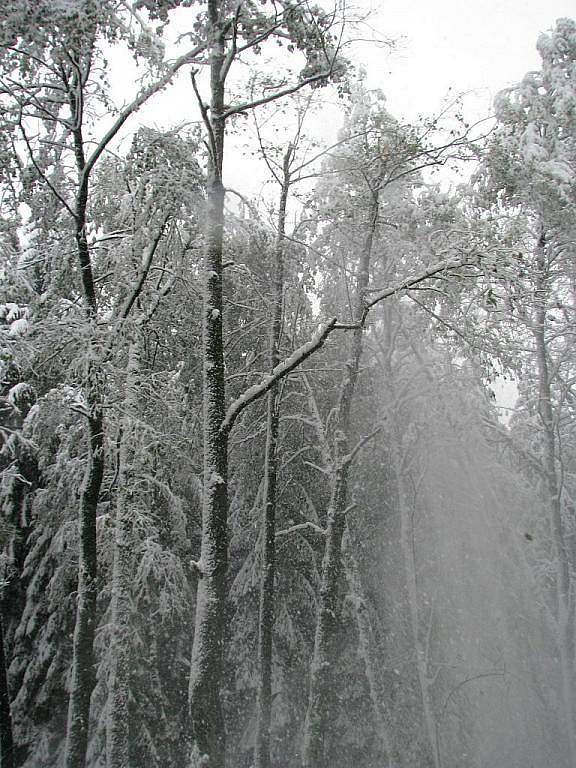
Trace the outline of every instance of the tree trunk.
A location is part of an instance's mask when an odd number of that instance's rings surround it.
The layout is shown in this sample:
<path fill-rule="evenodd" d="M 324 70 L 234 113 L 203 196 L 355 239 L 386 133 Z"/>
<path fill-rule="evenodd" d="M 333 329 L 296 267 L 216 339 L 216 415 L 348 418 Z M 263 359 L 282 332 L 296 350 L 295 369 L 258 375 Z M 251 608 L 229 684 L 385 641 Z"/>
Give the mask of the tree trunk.
<path fill-rule="evenodd" d="M 391 454 L 393 471 L 397 489 L 400 514 L 400 540 L 408 602 L 408 609 L 418 683 L 422 708 L 422 716 L 427 742 L 427 764 L 440 768 L 441 762 L 437 723 L 433 708 L 428 671 L 428 650 L 421 640 L 421 622 L 414 531 L 414 514 L 413 505 L 417 502 L 409 486 L 413 483 L 410 468 L 405 465 L 403 432 L 394 407 L 391 407 L 390 423 L 393 443 Z M 399 401 L 391 359 L 393 351 L 393 328 L 390 315 L 385 322 L 386 338 L 381 348 L 382 354 L 381 363 L 383 377 L 393 404 Z M 416 346 L 408 336 L 408 342 L 428 382 L 433 386 L 434 380 L 424 363 Z"/>
<path fill-rule="evenodd" d="M 128 705 L 129 701 L 131 632 L 131 591 L 134 578 L 134 511 L 132 507 L 134 476 L 135 442 L 135 429 L 138 412 L 138 390 L 140 370 L 140 349 L 138 340 L 133 340 L 129 348 L 119 458 L 118 485 L 111 598 L 111 633 L 108 651 L 111 661 L 108 695 L 108 716 L 106 724 L 106 768 L 126 768 L 130 767 L 129 720 Z"/>
<path fill-rule="evenodd" d="M 225 414 L 225 384 L 222 324 L 222 259 L 225 191 L 222 182 L 222 165 L 224 142 L 224 82 L 221 75 L 224 61 L 224 35 L 220 29 L 217 3 L 211 0 L 207 6 L 212 35 L 210 50 L 211 101 L 210 114 L 211 163 L 207 189 L 204 278 L 203 323 L 203 433 L 204 443 L 202 533 L 194 635 L 190 673 L 189 696 L 189 711 L 192 740 L 189 765 L 193 768 L 200 762 L 206 768 L 223 768 L 225 761 L 225 731 L 220 695 L 222 671 L 223 639 L 228 551 L 228 521 L 227 466 L 228 432 L 222 428 Z"/>
<path fill-rule="evenodd" d="M 93 410 L 88 420 L 89 438 L 88 462 L 81 497 L 79 517 L 80 545 L 77 608 L 73 645 L 73 656 L 68 715 L 65 763 L 66 768 L 84 768 L 86 755 L 90 709 L 90 701 L 95 682 L 93 651 L 96 618 L 97 584 L 96 513 L 103 474 L 104 460 L 103 443 L 104 439 L 102 411 L 98 408 Z"/>
<path fill-rule="evenodd" d="M 96 524 L 97 508 L 104 470 L 104 429 L 102 399 L 98 381 L 100 373 L 96 364 L 87 371 L 88 381 L 85 388 L 88 410 L 88 454 L 86 471 L 80 500 L 79 521 L 80 543 L 76 618 L 73 642 L 73 655 L 66 742 L 65 761 L 66 768 L 85 768 L 91 696 L 95 683 L 93 648 L 96 619 L 97 591 L 97 565 Z M 79 186 L 76 197 L 75 224 L 75 235 L 87 321 L 95 332 L 97 316 L 97 301 L 86 229 L 87 221 L 88 185 L 84 152 L 80 90 L 82 86 L 78 80 L 70 95 L 70 105 L 73 121 L 76 127 L 73 132 L 74 146 Z"/>
<path fill-rule="evenodd" d="M 334 697 L 337 687 L 334 665 L 340 625 L 339 587 L 342 570 L 342 560 L 341 545 L 345 521 L 344 512 L 346 508 L 347 468 L 343 468 L 336 476 L 327 517 L 326 542 L 321 574 L 321 584 L 315 634 L 314 653 L 311 668 L 310 690 L 306 717 L 303 750 L 303 768 L 322 768 L 326 763 L 326 755 L 327 737 L 334 707 Z"/>
<path fill-rule="evenodd" d="M 230 8 L 219 0 L 207 0 L 206 28 L 210 79 L 210 105 L 206 105 L 197 92 L 194 74 L 192 79 L 207 132 L 210 160 L 208 172 L 204 263 L 203 326 L 203 430 L 204 444 L 202 536 L 194 636 L 190 671 L 189 708 L 191 731 L 190 766 L 196 766 L 200 760 L 205 768 L 223 768 L 225 761 L 225 736 L 220 694 L 222 671 L 223 638 L 228 550 L 228 477 L 227 456 L 229 431 L 238 413 L 252 401 L 269 391 L 271 380 L 243 401 L 241 408 L 226 421 L 225 383 L 222 329 L 222 258 L 225 190 L 222 181 L 222 173 L 226 118 L 232 114 L 225 105 L 225 83 L 228 71 L 238 53 L 237 43 L 238 29 L 246 24 L 239 16 L 241 5 L 237 6 L 235 19 L 229 12 Z M 242 112 L 290 94 L 309 84 L 326 79 L 331 74 L 331 66 L 328 71 L 303 79 L 292 88 L 279 87 L 275 92 L 242 108 Z M 317 349 L 335 326 L 334 319 L 301 352 L 277 377 L 286 375 Z M 263 37 L 293 34 L 288 19 L 281 14 Z M 276 23 L 283 29 L 277 31 Z M 245 47 L 255 47 L 255 42 Z"/>
<path fill-rule="evenodd" d="M 3 626 L 2 616 L 0 612 L 0 763 L 3 768 L 15 768 L 14 749 L 10 699 L 8 684 L 7 667 L 5 652 Z"/>
<path fill-rule="evenodd" d="M 333 672 L 340 617 L 338 591 L 342 570 L 342 539 L 345 528 L 345 518 L 348 497 L 349 439 L 351 411 L 362 351 L 363 329 L 359 324 L 353 331 L 344 378 L 342 382 L 337 406 L 333 458 L 332 491 L 327 517 L 324 555 L 321 570 L 321 581 L 311 673 L 308 706 L 305 724 L 303 747 L 303 768 L 322 768 L 325 764 L 326 738 L 332 717 L 334 696 L 337 686 Z M 361 255 L 354 298 L 353 321 L 359 323 L 364 305 L 364 294 L 368 285 L 370 262 L 379 209 L 378 190 L 374 190 L 372 195 L 367 232 Z"/>
<path fill-rule="evenodd" d="M 275 547 L 276 529 L 277 448 L 279 429 L 279 387 L 276 383 L 269 392 L 267 400 L 267 425 L 264 476 L 264 501 L 262 525 L 262 566 L 260 588 L 258 654 L 259 676 L 258 682 L 256 736 L 254 755 L 255 768 L 270 768 L 270 742 L 274 609 L 274 588 L 276 565 L 276 551 Z M 270 371 L 280 362 L 280 342 L 281 338 L 284 283 L 284 241 L 286 218 L 286 208 L 290 183 L 289 167 L 293 152 L 291 144 L 284 156 L 283 175 L 277 224 L 278 228 L 275 250 L 273 317 L 270 335 Z"/>

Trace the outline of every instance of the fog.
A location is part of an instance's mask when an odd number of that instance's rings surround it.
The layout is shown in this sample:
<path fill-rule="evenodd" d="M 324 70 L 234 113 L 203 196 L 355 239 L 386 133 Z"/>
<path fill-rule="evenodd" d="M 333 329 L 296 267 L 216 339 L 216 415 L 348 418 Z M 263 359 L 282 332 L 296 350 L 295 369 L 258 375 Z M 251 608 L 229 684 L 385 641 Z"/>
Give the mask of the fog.
<path fill-rule="evenodd" d="M 443 768 L 462 766 L 512 768 L 571 766 L 559 654 L 555 630 L 553 589 L 544 572 L 551 569 L 550 540 L 543 506 L 527 476 L 517 469 L 497 426 L 489 443 L 481 419 L 490 419 L 486 394 L 475 384 L 471 372 L 423 349 L 418 355 L 390 356 L 388 370 L 382 371 L 380 405 L 390 431 L 390 450 L 383 451 L 380 467 L 387 480 L 371 493 L 369 503 L 378 507 L 372 519 L 377 533 L 370 545 L 370 556 L 377 564 L 369 578 L 375 621 L 381 636 L 379 672 L 386 693 L 392 748 L 388 766 L 416 765 Z"/>

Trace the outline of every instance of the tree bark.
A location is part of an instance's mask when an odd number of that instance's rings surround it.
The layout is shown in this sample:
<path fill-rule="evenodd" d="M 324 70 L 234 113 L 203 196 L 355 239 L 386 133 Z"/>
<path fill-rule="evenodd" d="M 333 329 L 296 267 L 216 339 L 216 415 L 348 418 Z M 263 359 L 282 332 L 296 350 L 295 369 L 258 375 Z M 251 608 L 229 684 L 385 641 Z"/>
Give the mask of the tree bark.
<path fill-rule="evenodd" d="M 327 735 L 332 718 L 334 694 L 337 687 L 333 671 L 340 618 L 338 592 L 342 571 L 342 539 L 345 528 L 345 517 L 348 499 L 348 488 L 350 416 L 360 365 L 362 351 L 363 327 L 359 324 L 352 332 L 346 370 L 341 386 L 336 412 L 335 435 L 332 460 L 333 464 L 331 497 L 327 515 L 325 548 L 321 571 L 321 584 L 318 607 L 308 703 L 305 725 L 303 747 L 303 768 L 323 768 L 326 762 Z M 361 255 L 354 297 L 353 322 L 359 323 L 364 307 L 364 296 L 369 280 L 370 263 L 379 210 L 379 194 L 376 188 L 372 193 L 367 232 Z"/>
<path fill-rule="evenodd" d="M 203 430 L 204 444 L 202 534 L 194 636 L 190 671 L 189 712 L 191 730 L 190 767 L 200 763 L 207 768 L 223 768 L 225 761 L 225 735 L 220 693 L 222 673 L 223 625 L 226 603 L 226 583 L 228 552 L 228 469 L 227 462 L 228 436 L 233 422 L 243 408 L 273 388 L 275 380 L 268 376 L 262 383 L 264 387 L 252 387 L 240 398 L 227 419 L 225 409 L 225 384 L 222 327 L 222 258 L 225 190 L 222 181 L 222 172 L 226 119 L 296 92 L 307 85 L 327 79 L 333 70 L 331 60 L 327 70 L 300 80 L 292 86 L 278 88 L 265 96 L 233 107 L 225 105 L 225 85 L 227 74 L 238 52 L 239 15 L 242 5 L 237 5 L 235 18 L 230 19 L 229 8 L 220 0 L 207 0 L 206 29 L 210 78 L 210 105 L 206 105 L 197 91 L 194 75 L 192 79 L 207 132 L 210 160 L 208 177 L 204 258 L 203 327 Z M 308 346 L 304 345 L 296 360 L 288 360 L 285 369 L 276 374 L 281 378 L 319 348 L 336 324 L 333 319 Z M 262 35 L 262 40 L 279 35 L 292 34 L 287 15 L 280 23 L 281 12 Z M 245 47 L 256 49 L 258 43 L 250 42 Z M 277 30 L 284 25 L 286 31 Z"/>
<path fill-rule="evenodd" d="M 279 388 L 277 382 L 268 393 L 267 404 L 267 425 L 264 476 L 264 503 L 262 521 L 262 566 L 260 588 L 258 652 L 259 677 L 258 682 L 256 736 L 254 755 L 255 768 L 270 768 L 270 741 L 274 614 L 274 587 L 276 567 L 276 498 L 277 476 L 277 449 L 279 429 Z M 290 163 L 293 151 L 290 145 L 284 157 L 282 183 L 277 225 L 278 229 L 275 250 L 273 316 L 270 334 L 270 371 L 280 362 L 280 344 L 282 329 L 284 278 L 284 242 L 287 202 L 290 183 Z"/>
<path fill-rule="evenodd" d="M 225 44 L 217 1 L 209 0 L 208 15 L 211 31 L 210 56 L 210 76 L 211 98 L 209 125 L 211 159 L 207 190 L 205 246 L 203 316 L 203 427 L 204 449 L 203 481 L 202 533 L 194 635 L 191 661 L 189 691 L 189 709 L 191 736 L 190 767 L 194 768 L 200 762 L 206 768 L 223 768 L 225 761 L 225 728 L 220 696 L 222 672 L 223 639 L 228 551 L 228 496 L 227 492 L 228 458 L 228 434 L 222 427 L 225 415 L 225 382 L 222 325 L 222 260 L 225 192 L 222 182 L 222 169 L 225 125 L 224 112 L 224 81 L 222 76 L 225 53 Z"/>
<path fill-rule="evenodd" d="M 67 768 L 84 768 L 86 755 L 90 709 L 90 701 L 95 682 L 93 647 L 96 620 L 97 580 L 96 514 L 104 467 L 103 443 L 104 439 L 102 410 L 95 408 L 88 419 L 89 441 L 88 462 L 81 497 L 79 516 L 80 546 L 76 621 L 73 642 L 73 657 L 68 716 L 65 764 Z"/>
<path fill-rule="evenodd" d="M 91 696 L 95 683 L 93 651 L 98 586 L 97 581 L 96 517 L 104 467 L 104 427 L 102 398 L 99 382 L 98 365 L 89 367 L 85 391 L 88 410 L 88 454 L 86 470 L 81 496 L 79 514 L 80 543 L 76 618 L 73 642 L 73 655 L 65 755 L 65 768 L 85 768 Z M 97 315 L 97 300 L 86 231 L 89 182 L 85 160 L 82 130 L 82 83 L 77 75 L 70 91 L 70 105 L 72 120 L 76 127 L 73 132 L 74 147 L 79 186 L 76 194 L 75 233 L 87 322 L 95 330 Z"/>
<path fill-rule="evenodd" d="M 0 763 L 3 768 L 15 768 L 14 746 L 10 699 L 4 641 L 3 624 L 2 616 L 0 611 Z"/>

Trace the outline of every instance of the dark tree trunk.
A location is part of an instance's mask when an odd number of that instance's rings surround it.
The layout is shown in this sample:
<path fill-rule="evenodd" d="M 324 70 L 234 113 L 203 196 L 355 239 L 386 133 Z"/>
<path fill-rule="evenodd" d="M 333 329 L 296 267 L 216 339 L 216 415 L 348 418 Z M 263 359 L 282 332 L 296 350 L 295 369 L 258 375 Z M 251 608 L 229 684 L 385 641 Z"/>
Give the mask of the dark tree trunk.
<path fill-rule="evenodd" d="M 65 761 L 66 768 L 85 768 L 91 696 L 95 683 L 95 674 L 93 652 L 98 588 L 97 581 L 97 544 L 96 527 L 97 509 L 104 471 L 104 423 L 99 369 L 96 363 L 87 370 L 88 381 L 85 385 L 86 400 L 89 411 L 87 418 L 88 430 L 88 458 L 80 501 L 79 518 L 80 550 L 79 555 L 76 621 L 73 642 L 73 656 L 68 715 Z M 82 130 L 81 83 L 77 77 L 70 86 L 70 107 L 75 128 L 73 136 L 79 187 L 76 195 L 75 234 L 87 322 L 95 330 L 97 318 L 97 299 L 86 230 L 89 181 L 86 168 Z"/>
<path fill-rule="evenodd" d="M 104 467 L 104 440 L 102 411 L 98 409 L 93 411 L 88 421 L 89 437 L 89 447 L 88 464 L 81 499 L 79 517 L 80 539 L 77 608 L 73 647 L 73 658 L 68 715 L 66 753 L 66 768 L 83 768 L 85 764 L 90 710 L 90 701 L 95 682 L 93 647 L 96 620 L 97 578 L 96 515 Z"/>
<path fill-rule="evenodd" d="M 279 384 L 275 384 L 268 394 L 267 405 L 267 424 L 264 478 L 264 501 L 262 525 L 262 566 L 260 590 L 258 653 L 259 676 L 258 683 L 256 737 L 254 756 L 255 768 L 270 768 L 270 741 L 274 612 L 274 587 L 276 567 L 276 551 L 275 546 L 276 526 L 277 449 L 279 429 Z M 273 317 L 270 335 L 270 371 L 280 362 L 280 343 L 282 331 L 282 318 L 284 283 L 284 242 L 286 218 L 286 208 L 290 183 L 289 165 L 294 151 L 290 145 L 284 157 L 284 174 L 282 183 L 278 216 L 278 230 L 275 251 Z"/>
<path fill-rule="evenodd" d="M 189 702 L 191 741 L 189 765 L 195 768 L 200 760 L 203 768 L 223 768 L 225 761 L 225 733 L 221 699 L 223 640 L 223 625 L 226 605 L 228 545 L 228 475 L 227 459 L 229 431 L 238 413 L 251 402 L 269 391 L 271 380 L 261 389 L 244 399 L 230 419 L 226 420 L 222 298 L 222 262 L 225 190 L 222 181 L 222 174 L 226 118 L 232 114 L 225 105 L 225 84 L 228 71 L 238 52 L 237 45 L 242 6 L 238 4 L 236 18 L 230 19 L 230 8 L 219 0 L 207 0 L 206 28 L 210 74 L 210 105 L 206 105 L 196 91 L 201 112 L 207 129 L 210 163 L 208 174 L 204 258 L 203 340 L 203 430 L 204 444 L 202 536 L 194 636 L 190 671 Z M 293 93 L 308 84 L 326 79 L 332 70 L 302 80 L 292 88 L 279 87 L 277 91 L 242 108 L 242 112 Z M 304 345 L 299 357 L 278 374 L 278 379 L 287 374 L 320 347 L 335 325 L 335 319 L 308 346 Z M 285 33 L 277 31 L 276 24 L 285 25 L 289 35 L 293 33 L 286 19 L 280 23 L 281 13 L 262 39 Z"/>
<path fill-rule="evenodd" d="M 114 554 L 111 589 L 110 622 L 110 679 L 108 687 L 108 715 L 106 725 L 106 768 L 129 768 L 130 762 L 129 722 L 130 678 L 130 656 L 133 628 L 131 619 L 132 605 L 131 598 L 134 579 L 135 517 L 134 500 L 136 426 L 138 422 L 141 366 L 140 338 L 136 337 L 130 343 L 128 355 L 124 401 L 124 412 L 121 429 L 115 526 Z"/>
<path fill-rule="evenodd" d="M 7 666 L 5 652 L 3 626 L 2 616 L 0 611 L 0 763 L 3 768 L 15 768 L 13 734 L 11 712 L 10 697 L 8 685 Z"/>

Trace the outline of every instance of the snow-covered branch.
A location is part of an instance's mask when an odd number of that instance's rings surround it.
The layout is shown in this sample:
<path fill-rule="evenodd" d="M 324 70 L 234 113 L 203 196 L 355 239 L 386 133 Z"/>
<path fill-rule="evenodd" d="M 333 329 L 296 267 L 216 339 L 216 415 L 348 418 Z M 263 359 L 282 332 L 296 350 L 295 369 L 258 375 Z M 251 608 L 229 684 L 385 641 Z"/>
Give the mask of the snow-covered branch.
<path fill-rule="evenodd" d="M 342 459 L 342 464 L 343 466 L 347 465 L 351 463 L 362 448 L 374 437 L 380 433 L 382 429 L 382 425 L 380 425 L 371 432 L 360 439 L 350 453 Z"/>
<path fill-rule="evenodd" d="M 167 68 L 164 75 L 141 91 L 139 95 L 126 106 L 122 110 L 112 125 L 102 138 L 86 162 L 84 169 L 84 177 L 88 176 L 101 155 L 131 115 L 140 109 L 150 98 L 168 85 L 181 67 L 194 61 L 206 49 L 206 44 L 202 43 L 178 58 Z"/>
<path fill-rule="evenodd" d="M 292 533 L 308 529 L 312 530 L 321 535 L 324 536 L 326 532 L 323 528 L 316 524 L 310 521 L 306 521 L 306 522 L 294 525 L 276 532 L 276 538 L 288 535 Z"/>
<path fill-rule="evenodd" d="M 146 281 L 153 259 L 165 230 L 166 225 L 169 217 L 166 216 L 157 231 L 156 236 L 147 248 L 145 248 L 142 256 L 141 265 L 135 283 L 131 292 L 119 313 L 119 318 L 121 321 L 127 318 L 134 304 L 140 295 Z"/>
<path fill-rule="evenodd" d="M 258 107 L 280 99 L 284 97 L 295 93 L 307 86 L 323 80 L 327 80 L 331 76 L 332 70 L 332 64 L 330 69 L 304 79 L 290 86 L 281 89 L 261 98 L 232 107 L 224 112 L 223 117 L 225 119 L 235 114 L 240 114 Z"/>
<path fill-rule="evenodd" d="M 364 325 L 367 315 L 371 308 L 383 300 L 415 286 L 429 278 L 443 272 L 468 266 L 477 266 L 480 256 L 472 258 L 463 259 L 440 262 L 430 266 L 421 273 L 415 276 L 408 278 L 397 285 L 380 291 L 375 296 L 365 303 L 361 319 L 360 325 Z"/>
<path fill-rule="evenodd" d="M 279 381 L 295 369 L 322 346 L 330 334 L 336 328 L 336 317 L 324 324 L 310 340 L 301 346 L 289 357 L 273 369 L 261 382 L 250 387 L 230 405 L 220 428 L 221 433 L 228 433 L 239 415 L 246 407 L 266 393 Z"/>

